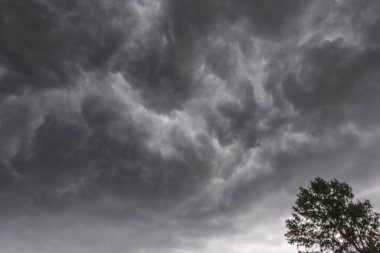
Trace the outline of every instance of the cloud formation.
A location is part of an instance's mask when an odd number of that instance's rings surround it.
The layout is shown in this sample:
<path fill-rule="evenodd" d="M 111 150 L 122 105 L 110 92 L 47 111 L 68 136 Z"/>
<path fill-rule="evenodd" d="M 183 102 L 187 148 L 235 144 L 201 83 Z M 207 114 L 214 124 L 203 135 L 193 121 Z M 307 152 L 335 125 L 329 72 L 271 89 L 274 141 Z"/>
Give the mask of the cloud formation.
<path fill-rule="evenodd" d="M 380 4 L 373 0 L 353 1 L 256 0 L 186 1 L 163 0 L 59 1 L 32 0 L 25 2 L 0 0 L 0 195 L 1 245 L 6 252 L 71 252 L 76 253 L 99 252 L 205 252 L 292 252 L 283 237 L 285 219 L 289 214 L 298 188 L 317 176 L 344 180 L 353 185 L 359 196 L 370 197 L 376 207 L 380 207 L 377 194 L 379 141 L 380 49 L 378 32 Z"/>

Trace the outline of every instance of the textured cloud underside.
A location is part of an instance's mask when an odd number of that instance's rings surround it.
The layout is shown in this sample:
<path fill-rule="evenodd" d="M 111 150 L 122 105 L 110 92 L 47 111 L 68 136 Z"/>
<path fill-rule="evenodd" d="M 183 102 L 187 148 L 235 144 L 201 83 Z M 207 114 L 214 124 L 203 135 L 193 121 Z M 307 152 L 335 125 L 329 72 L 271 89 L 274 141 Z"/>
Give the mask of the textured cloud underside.
<path fill-rule="evenodd" d="M 370 197 L 376 207 L 380 205 L 376 183 L 380 178 L 379 165 L 380 52 L 379 19 L 380 3 L 374 0 L 353 1 L 255 0 L 186 1 L 165 0 L 55 1 L 32 0 L 26 1 L 0 0 L 0 220 L 5 225 L 0 228 L 0 243 L 7 253 L 42 252 L 56 253 L 117 252 L 291 252 L 283 238 L 283 221 L 288 215 L 298 187 L 317 176 L 342 179 L 352 184 L 360 196 Z"/>

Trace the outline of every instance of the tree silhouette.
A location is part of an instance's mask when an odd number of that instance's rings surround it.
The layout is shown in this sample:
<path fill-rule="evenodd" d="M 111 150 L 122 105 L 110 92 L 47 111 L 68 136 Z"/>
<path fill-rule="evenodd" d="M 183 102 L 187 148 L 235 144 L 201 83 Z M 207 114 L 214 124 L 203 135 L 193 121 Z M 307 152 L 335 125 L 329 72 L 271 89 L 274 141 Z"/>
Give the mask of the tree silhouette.
<path fill-rule="evenodd" d="M 288 230 L 285 235 L 289 243 L 305 249 L 298 252 L 316 252 L 357 253 L 380 253 L 380 216 L 372 210 L 372 206 L 369 200 L 359 201 L 354 201 L 354 195 L 350 186 L 335 179 L 331 181 L 326 181 L 320 178 L 315 178 L 307 189 L 301 187 L 296 200 L 291 219 L 286 220 L 286 226 Z"/>

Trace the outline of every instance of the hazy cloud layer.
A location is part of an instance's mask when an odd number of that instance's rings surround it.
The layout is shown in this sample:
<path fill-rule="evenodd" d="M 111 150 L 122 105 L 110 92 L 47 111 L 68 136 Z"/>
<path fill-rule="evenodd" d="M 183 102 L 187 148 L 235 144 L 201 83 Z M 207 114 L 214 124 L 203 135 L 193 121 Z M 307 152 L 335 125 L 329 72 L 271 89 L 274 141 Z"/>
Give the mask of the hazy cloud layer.
<path fill-rule="evenodd" d="M 370 198 L 376 208 L 380 208 L 379 192 L 380 110 L 380 52 L 379 19 L 380 3 L 374 0 L 338 0 L 334 1 L 276 0 L 164 0 L 56 1 L 34 0 L 24 1 L 0 0 L 0 236 L 1 252 L 15 253 L 160 252 L 216 252 L 220 253 L 271 252 L 294 252 L 284 239 L 284 221 L 289 214 L 298 188 L 317 176 L 344 180 L 351 184 L 358 196 Z"/>

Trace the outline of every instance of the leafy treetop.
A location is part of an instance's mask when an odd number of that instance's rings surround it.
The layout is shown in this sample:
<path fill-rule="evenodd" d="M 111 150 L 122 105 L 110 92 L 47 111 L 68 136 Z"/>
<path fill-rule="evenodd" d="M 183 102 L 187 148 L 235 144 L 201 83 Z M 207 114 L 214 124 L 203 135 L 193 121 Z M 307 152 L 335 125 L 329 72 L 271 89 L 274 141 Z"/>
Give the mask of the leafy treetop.
<path fill-rule="evenodd" d="M 285 235 L 290 244 L 294 244 L 305 249 L 305 252 L 367 253 L 380 253 L 380 216 L 372 210 L 372 206 L 369 200 L 359 201 L 354 201 L 354 195 L 350 186 L 335 179 L 331 181 L 326 181 L 321 178 L 317 178 L 310 183 L 308 188 L 301 188 L 294 207 L 291 219 L 286 220 L 286 226 L 288 231 Z"/>

